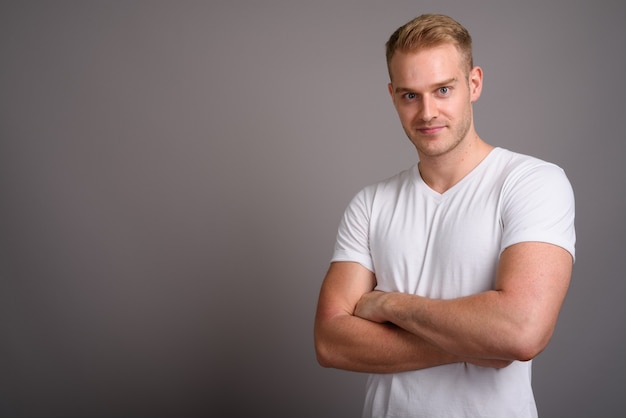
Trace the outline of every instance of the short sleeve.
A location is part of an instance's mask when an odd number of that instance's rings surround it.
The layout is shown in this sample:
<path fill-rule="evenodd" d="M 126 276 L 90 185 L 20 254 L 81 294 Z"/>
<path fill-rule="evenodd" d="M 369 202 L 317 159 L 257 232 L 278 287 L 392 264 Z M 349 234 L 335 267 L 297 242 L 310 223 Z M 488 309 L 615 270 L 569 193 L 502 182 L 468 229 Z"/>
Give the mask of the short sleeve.
<path fill-rule="evenodd" d="M 336 242 L 333 255 L 331 262 L 344 261 L 356 262 L 362 265 L 370 271 L 374 271 L 374 268 L 369 243 L 369 224 L 371 212 L 371 202 L 368 202 L 368 197 L 367 189 L 363 189 L 352 199 L 345 211 L 339 225 Z"/>
<path fill-rule="evenodd" d="M 542 162 L 519 168 L 509 175 L 503 187 L 502 200 L 502 219 L 503 237 L 500 251 L 516 243 L 534 241 L 550 243 L 565 248 L 575 259 L 575 202 L 572 187 L 563 170 L 559 167 L 553 164 Z"/>

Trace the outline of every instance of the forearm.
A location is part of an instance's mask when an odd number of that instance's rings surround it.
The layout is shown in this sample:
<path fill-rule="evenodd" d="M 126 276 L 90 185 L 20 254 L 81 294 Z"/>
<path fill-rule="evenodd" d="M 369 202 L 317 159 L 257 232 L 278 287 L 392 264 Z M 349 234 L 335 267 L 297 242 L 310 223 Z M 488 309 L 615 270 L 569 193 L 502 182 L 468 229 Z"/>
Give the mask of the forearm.
<path fill-rule="evenodd" d="M 495 290 L 476 295 L 452 300 L 436 300 L 398 293 L 388 293 L 381 297 L 380 319 L 391 322 L 410 333 L 421 337 L 442 350 L 466 357 L 511 360 L 525 360 L 532 358 L 535 354 L 528 354 L 524 344 L 529 338 L 525 325 L 527 321 L 523 318 L 516 317 L 515 310 L 507 304 L 503 295 Z"/>
<path fill-rule="evenodd" d="M 318 360 L 322 366 L 336 368 L 358 372 L 379 373 L 391 373 L 423 369 L 452 363 L 467 362 L 486 367 L 498 368 L 507 366 L 510 362 L 464 357 L 449 353 L 428 342 L 424 339 L 397 326 L 389 323 L 383 324 L 370 321 L 347 314 L 337 316 L 325 321 L 317 321 L 315 329 L 315 344 Z"/>

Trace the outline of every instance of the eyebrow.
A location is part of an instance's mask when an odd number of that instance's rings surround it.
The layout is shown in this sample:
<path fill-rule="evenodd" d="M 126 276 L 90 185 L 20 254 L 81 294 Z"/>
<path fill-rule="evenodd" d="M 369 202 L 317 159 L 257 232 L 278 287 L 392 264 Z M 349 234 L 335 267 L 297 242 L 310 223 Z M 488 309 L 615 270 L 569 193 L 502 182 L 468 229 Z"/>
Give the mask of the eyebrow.
<path fill-rule="evenodd" d="M 430 90 L 435 89 L 442 87 L 443 87 L 454 84 L 458 81 L 457 77 L 452 77 L 452 78 L 436 83 L 430 86 Z M 406 87 L 402 87 L 398 86 L 400 87 L 396 87 L 394 91 L 397 93 L 401 93 L 412 92 L 416 90 Z"/>

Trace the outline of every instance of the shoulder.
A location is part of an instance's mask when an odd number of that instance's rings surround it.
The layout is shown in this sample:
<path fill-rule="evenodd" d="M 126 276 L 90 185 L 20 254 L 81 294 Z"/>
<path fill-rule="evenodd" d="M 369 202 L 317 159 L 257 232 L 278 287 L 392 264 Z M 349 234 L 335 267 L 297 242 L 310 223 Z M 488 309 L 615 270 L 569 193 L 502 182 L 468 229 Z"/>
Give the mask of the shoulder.
<path fill-rule="evenodd" d="M 515 243 L 525 241 L 535 241 L 551 243 L 564 248 L 574 256 L 575 252 L 575 200 L 572 187 L 563 169 L 555 164 L 533 157 L 512 153 L 509 165 L 510 170 L 503 185 L 501 199 L 502 205 L 501 209 L 502 223 L 504 228 L 503 249 Z"/>
<path fill-rule="evenodd" d="M 415 190 L 416 175 L 418 178 L 417 164 L 385 179 L 370 184 L 360 189 L 352 198 L 346 209 L 345 215 L 350 216 L 356 216 L 364 218 L 369 218 L 375 207 L 380 207 L 381 204 L 397 201 L 398 196 L 405 194 L 406 190 Z"/>
<path fill-rule="evenodd" d="M 571 187 L 564 170 L 559 166 L 555 164 L 536 157 L 511 151 L 503 148 L 496 148 L 491 162 L 491 169 L 498 171 L 503 182 L 504 191 L 511 188 L 515 189 L 519 187 L 542 188 L 549 188 L 554 187 L 561 188 L 564 186 Z"/>
<path fill-rule="evenodd" d="M 371 197 L 382 194 L 394 194 L 407 188 L 414 188 L 415 185 L 419 177 L 419 172 L 416 164 L 394 175 L 376 182 L 368 185 L 361 189 L 360 194 L 361 194 Z"/>
<path fill-rule="evenodd" d="M 493 160 L 495 164 L 505 168 L 510 172 L 538 169 L 544 168 L 548 170 L 555 169 L 559 172 L 563 170 L 555 164 L 536 157 L 511 151 L 503 148 L 495 148 L 493 151 Z"/>

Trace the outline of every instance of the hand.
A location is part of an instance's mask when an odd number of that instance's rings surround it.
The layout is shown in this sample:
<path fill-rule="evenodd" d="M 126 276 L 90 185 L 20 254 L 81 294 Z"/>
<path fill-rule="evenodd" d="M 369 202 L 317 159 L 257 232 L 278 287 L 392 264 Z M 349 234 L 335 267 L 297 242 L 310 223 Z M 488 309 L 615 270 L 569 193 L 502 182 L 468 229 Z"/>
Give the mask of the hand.
<path fill-rule="evenodd" d="M 354 315 L 367 320 L 379 323 L 389 322 L 381 315 L 381 308 L 383 299 L 385 295 L 385 292 L 375 290 L 370 292 L 363 294 L 359 301 L 358 301 L 354 311 Z"/>

